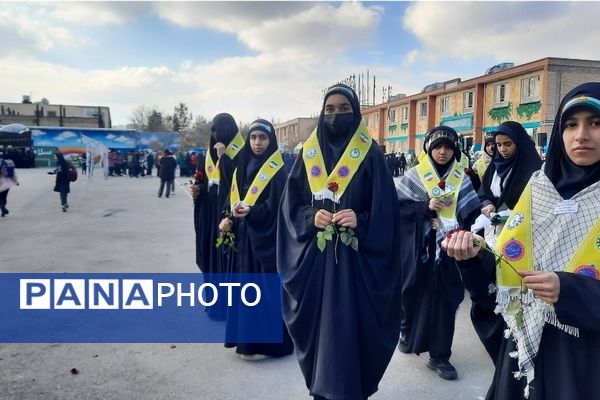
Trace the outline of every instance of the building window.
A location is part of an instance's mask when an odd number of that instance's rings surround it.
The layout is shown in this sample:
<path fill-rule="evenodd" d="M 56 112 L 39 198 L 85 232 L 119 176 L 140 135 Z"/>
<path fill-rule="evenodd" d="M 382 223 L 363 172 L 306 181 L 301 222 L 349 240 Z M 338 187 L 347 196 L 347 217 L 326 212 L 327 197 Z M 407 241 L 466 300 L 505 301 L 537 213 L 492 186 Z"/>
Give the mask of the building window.
<path fill-rule="evenodd" d="M 396 122 L 396 109 L 391 109 L 393 110 L 390 110 L 389 118 L 390 122 Z"/>
<path fill-rule="evenodd" d="M 379 122 L 379 115 L 377 112 L 374 116 L 374 123 L 376 127 L 378 126 Z"/>
<path fill-rule="evenodd" d="M 419 111 L 420 119 L 423 119 L 427 117 L 427 102 L 424 101 L 419 103 Z"/>
<path fill-rule="evenodd" d="M 440 102 L 440 110 L 442 115 L 446 115 L 450 113 L 450 103 L 451 99 L 448 95 L 447 97 L 443 97 Z"/>
<path fill-rule="evenodd" d="M 474 91 L 464 92 L 463 98 L 464 102 L 462 103 L 464 104 L 463 111 L 466 112 L 471 112 L 473 111 L 474 103 Z"/>
<path fill-rule="evenodd" d="M 521 103 L 529 103 L 536 102 L 540 100 L 539 90 L 540 84 L 540 77 L 538 76 L 540 75 L 523 79 L 522 78 L 521 85 Z"/>
<path fill-rule="evenodd" d="M 494 90 L 494 96 L 495 102 L 494 106 L 497 108 L 500 107 L 504 107 L 508 106 L 508 84 L 504 83 L 502 84 L 495 85 Z"/>
<path fill-rule="evenodd" d="M 402 107 L 401 112 L 402 118 L 401 122 L 403 123 L 407 123 L 408 121 L 408 107 Z"/>

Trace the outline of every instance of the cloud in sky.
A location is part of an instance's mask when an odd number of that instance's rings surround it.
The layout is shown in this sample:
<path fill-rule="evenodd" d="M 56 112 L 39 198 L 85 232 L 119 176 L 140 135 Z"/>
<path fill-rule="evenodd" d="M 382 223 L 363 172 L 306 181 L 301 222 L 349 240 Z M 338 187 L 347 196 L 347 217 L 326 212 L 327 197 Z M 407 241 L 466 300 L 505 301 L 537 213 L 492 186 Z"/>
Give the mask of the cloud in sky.
<path fill-rule="evenodd" d="M 35 54 L 41 52 L 47 52 L 54 49 L 59 46 L 70 46 L 79 41 L 69 30 L 61 26 L 57 26 L 43 16 L 44 12 L 31 12 L 31 10 L 18 4 L 8 3 L 3 3 L 0 8 L 0 36 L 5 44 L 3 51 L 4 54 Z"/>
<path fill-rule="evenodd" d="M 34 100 L 45 96 L 54 104 L 109 105 L 113 124 L 126 124 L 133 110 L 143 105 L 156 107 L 163 115 L 172 113 L 175 105 L 183 101 L 195 114 L 209 118 L 226 110 L 245 123 L 259 117 L 282 120 L 319 113 L 324 87 L 353 73 L 376 70 L 378 89 L 391 84 L 394 93 L 414 94 L 430 82 L 483 73 L 484 67 L 500 61 L 526 62 L 545 57 L 597 58 L 597 35 L 591 33 L 600 12 L 600 3 L 482 2 L 416 2 L 392 15 L 390 3 L 242 2 L 51 2 L 47 3 L 0 3 L 0 37 L 12 45 L 0 57 L 1 76 L 0 99 L 10 102 L 33 90 Z M 199 61 L 193 51 L 182 51 L 179 59 L 151 64 L 142 57 L 129 57 L 110 66 L 85 68 L 76 66 L 69 57 L 78 58 L 77 51 L 100 35 L 142 22 L 151 27 L 166 23 L 169 30 L 202 41 L 206 34 L 235 38 L 250 53 L 212 57 L 209 61 Z M 409 47 L 386 47 L 399 55 L 395 64 L 379 45 L 383 41 L 397 44 L 410 43 Z M 114 43 L 115 48 L 134 46 L 125 35 L 121 43 Z M 382 29 L 393 24 L 400 25 L 393 35 Z M 162 43 L 154 43 L 147 51 L 160 52 Z M 41 57 L 60 50 L 61 57 Z M 450 63 L 461 64 L 455 70 L 449 70 Z M 178 42 L 165 44 L 177 48 Z"/>
<path fill-rule="evenodd" d="M 522 63 L 546 57 L 556 57 L 598 59 L 598 35 L 593 32 L 600 14 L 600 2 L 527 2 L 472 2 L 468 3 L 460 2 L 418 2 L 411 5 L 407 10 L 403 18 L 404 27 L 418 38 L 425 49 L 409 53 L 406 61 L 414 63 L 426 59 L 430 61 L 446 57 L 452 57 L 467 60 L 483 56 L 490 56 L 498 60 Z"/>

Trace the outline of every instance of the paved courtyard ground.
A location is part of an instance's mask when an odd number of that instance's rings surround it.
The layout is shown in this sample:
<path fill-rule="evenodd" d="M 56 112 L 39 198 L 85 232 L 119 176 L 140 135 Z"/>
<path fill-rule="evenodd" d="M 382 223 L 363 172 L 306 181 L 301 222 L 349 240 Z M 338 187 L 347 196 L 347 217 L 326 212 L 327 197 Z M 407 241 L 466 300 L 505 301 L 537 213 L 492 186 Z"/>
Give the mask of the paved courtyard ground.
<path fill-rule="evenodd" d="M 0 272 L 196 272 L 191 198 L 185 189 L 189 178 L 178 178 L 175 197 L 157 198 L 159 179 L 155 177 L 140 178 L 114 177 L 106 180 L 99 175 L 89 182 L 84 175 L 73 185 L 68 213 L 61 212 L 58 193 L 52 192 L 54 176 L 47 175 L 47 169 L 18 170 L 21 186 L 11 189 L 8 200 L 10 215 L 0 220 Z M 183 399 L 301 399 L 309 399 L 295 356 L 257 362 L 243 361 L 231 350 L 217 344 L 175 344 L 25 344 L 0 344 L 0 399 Z M 427 355 L 407 355 L 396 352 L 373 400 L 443 399 L 483 399 L 492 376 L 492 364 L 476 336 L 469 319 L 470 304 L 467 298 L 459 310 L 452 360 L 459 373 L 459 380 L 451 382 L 441 380 L 425 366 Z M 72 375 L 71 368 L 76 368 L 80 373 Z"/>

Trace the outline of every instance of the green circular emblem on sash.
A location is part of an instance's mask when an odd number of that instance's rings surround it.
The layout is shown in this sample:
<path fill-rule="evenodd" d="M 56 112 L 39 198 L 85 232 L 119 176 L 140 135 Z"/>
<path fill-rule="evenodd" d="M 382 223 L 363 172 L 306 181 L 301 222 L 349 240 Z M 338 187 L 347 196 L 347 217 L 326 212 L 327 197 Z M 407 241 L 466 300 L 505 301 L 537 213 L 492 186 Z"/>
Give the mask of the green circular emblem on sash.
<path fill-rule="evenodd" d="M 600 249 L 600 236 L 598 236 L 598 238 L 596 240 L 596 246 L 599 251 Z"/>

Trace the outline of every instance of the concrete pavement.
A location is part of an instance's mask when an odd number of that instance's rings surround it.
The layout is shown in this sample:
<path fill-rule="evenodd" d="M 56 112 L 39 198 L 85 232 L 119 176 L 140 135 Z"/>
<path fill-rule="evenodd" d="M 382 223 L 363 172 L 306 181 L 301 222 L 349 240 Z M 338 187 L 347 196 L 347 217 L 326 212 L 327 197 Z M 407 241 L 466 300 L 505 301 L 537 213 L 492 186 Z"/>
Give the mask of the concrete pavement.
<path fill-rule="evenodd" d="M 191 199 L 185 189 L 189 178 L 179 178 L 175 197 L 157 198 L 159 180 L 155 177 L 138 178 L 118 177 L 106 179 L 97 175 L 90 184 L 83 175 L 73 184 L 67 213 L 61 212 L 58 193 L 52 192 L 54 176 L 47 175 L 47 169 L 17 170 L 22 185 L 11 190 L 8 200 L 10 215 L 0 220 L 0 272 L 196 272 Z M 295 356 L 257 362 L 244 362 L 231 350 L 217 344 L 78 344 L 33 344 L 29 345 L 0 345 L 0 399 L 258 399 L 309 399 Z M 479 399 L 484 397 L 492 376 L 492 364 L 475 334 L 468 315 L 470 305 L 467 298 L 459 310 L 452 360 L 459 373 L 459 381 L 443 381 L 425 366 L 427 355 L 407 355 L 396 352 L 373 400 L 432 399 Z M 73 367 L 80 371 L 75 376 L 70 372 Z"/>

